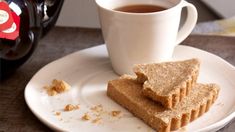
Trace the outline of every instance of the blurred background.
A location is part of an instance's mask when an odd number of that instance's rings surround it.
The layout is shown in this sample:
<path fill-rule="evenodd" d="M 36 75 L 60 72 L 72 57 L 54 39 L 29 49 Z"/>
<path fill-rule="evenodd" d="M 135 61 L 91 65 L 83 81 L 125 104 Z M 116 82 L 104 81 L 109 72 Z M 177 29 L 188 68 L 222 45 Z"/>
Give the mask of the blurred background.
<path fill-rule="evenodd" d="M 193 33 L 208 34 L 231 35 L 235 35 L 235 9 L 234 4 L 235 6 L 235 1 L 233 0 L 187 0 L 187 1 L 192 3 L 197 7 L 199 15 L 198 22 L 198 24 L 193 32 Z M 94 0 L 75 0 L 77 1 L 70 0 L 66 0 L 63 7 L 58 21 L 57 22 L 57 26 L 68 27 L 79 27 L 98 28 L 100 27 L 98 18 L 98 14 L 96 9 L 95 2 Z"/>

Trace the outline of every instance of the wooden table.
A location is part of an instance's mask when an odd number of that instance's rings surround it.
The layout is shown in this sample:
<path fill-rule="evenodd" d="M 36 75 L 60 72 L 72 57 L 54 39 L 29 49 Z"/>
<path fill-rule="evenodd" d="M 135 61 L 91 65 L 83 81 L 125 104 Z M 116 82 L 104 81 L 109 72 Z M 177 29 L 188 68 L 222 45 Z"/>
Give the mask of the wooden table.
<path fill-rule="evenodd" d="M 1 81 L 0 86 L 0 131 L 24 131 L 22 132 L 31 131 L 52 131 L 38 120 L 32 113 L 27 106 L 24 100 L 24 89 L 26 85 L 33 75 L 42 67 L 50 62 L 70 53 L 86 48 L 90 47 L 104 43 L 102 37 L 100 29 L 91 29 L 69 28 L 55 28 L 42 40 L 41 40 L 37 48 L 32 57 L 9 78 Z M 235 37 L 204 36 L 191 36 L 182 43 L 188 45 L 202 49 L 213 53 L 223 58 L 235 66 Z M 233 132 L 235 129 L 235 120 L 219 131 L 221 132 Z"/>

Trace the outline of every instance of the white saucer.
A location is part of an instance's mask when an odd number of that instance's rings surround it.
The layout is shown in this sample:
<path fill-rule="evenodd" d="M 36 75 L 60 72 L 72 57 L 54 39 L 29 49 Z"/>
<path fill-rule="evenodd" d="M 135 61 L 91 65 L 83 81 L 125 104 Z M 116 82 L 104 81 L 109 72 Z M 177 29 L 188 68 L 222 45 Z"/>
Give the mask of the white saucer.
<path fill-rule="evenodd" d="M 107 97 L 106 94 L 107 81 L 118 77 L 112 70 L 105 46 L 99 46 L 87 49 L 68 55 L 47 65 L 37 72 L 27 85 L 25 89 L 25 99 L 27 104 L 31 110 L 41 121 L 54 130 L 65 131 L 84 131 L 88 132 L 99 131 L 105 132 L 114 131 L 126 131 L 130 132 L 143 131 L 151 131 L 153 130 L 140 120 L 136 118 L 126 110 Z M 174 54 L 174 59 L 181 60 L 196 57 L 201 60 L 201 67 L 199 79 L 199 82 L 210 83 L 218 83 L 221 87 L 219 97 L 215 103 L 208 112 L 198 119 L 186 126 L 186 131 L 215 131 L 222 127 L 235 117 L 235 80 L 234 82 L 235 74 L 235 67 L 218 57 L 210 53 L 194 48 L 180 45 L 176 47 Z M 122 116 L 119 118 L 112 117 L 107 114 L 102 115 L 102 122 L 99 124 L 81 120 L 84 113 L 88 112 L 90 107 L 98 104 L 102 104 L 105 111 L 120 110 Z M 47 95 L 46 91 L 42 87 L 50 83 L 54 79 L 61 79 L 66 81 L 72 86 L 71 90 L 65 93 L 51 97 Z M 66 104 L 80 104 L 80 109 L 78 110 L 67 112 L 63 112 L 63 109 Z M 57 116 L 56 117 L 55 112 L 61 112 L 61 115 Z"/>

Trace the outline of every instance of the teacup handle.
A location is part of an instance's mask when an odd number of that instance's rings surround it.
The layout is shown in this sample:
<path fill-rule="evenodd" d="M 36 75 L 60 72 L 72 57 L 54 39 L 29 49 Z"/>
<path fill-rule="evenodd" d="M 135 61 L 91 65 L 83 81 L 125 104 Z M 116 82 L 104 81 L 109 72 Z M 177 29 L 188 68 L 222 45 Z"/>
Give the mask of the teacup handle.
<path fill-rule="evenodd" d="M 176 41 L 176 45 L 180 44 L 192 31 L 195 26 L 197 21 L 198 15 L 196 8 L 194 5 L 185 1 L 182 1 L 181 6 L 181 8 L 186 7 L 188 12 L 187 11 L 187 16 L 186 20 L 184 24 L 179 30 L 178 35 Z"/>

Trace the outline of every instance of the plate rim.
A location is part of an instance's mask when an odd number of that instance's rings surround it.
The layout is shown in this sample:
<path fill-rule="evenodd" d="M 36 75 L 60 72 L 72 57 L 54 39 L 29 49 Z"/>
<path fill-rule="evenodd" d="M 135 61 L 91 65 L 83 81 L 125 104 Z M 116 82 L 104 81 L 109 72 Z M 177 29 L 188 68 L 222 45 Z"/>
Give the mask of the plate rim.
<path fill-rule="evenodd" d="M 57 62 L 70 57 L 77 53 L 84 52 L 85 52 L 88 50 L 94 49 L 97 48 L 105 48 L 105 44 L 100 44 L 102 45 L 95 46 L 77 51 L 74 52 L 57 59 L 47 64 L 41 68 L 34 74 L 25 87 L 24 92 L 24 99 L 28 107 L 33 114 L 45 125 L 54 130 L 61 131 L 67 131 L 60 126 L 56 125 L 53 123 L 45 119 L 47 118 L 40 116 L 40 114 L 33 108 L 32 107 L 30 103 L 30 99 L 28 98 L 28 94 L 30 93 L 26 92 L 29 90 L 30 86 L 29 86 L 34 79 L 42 70 L 51 65 L 52 65 Z M 198 132 L 213 130 L 215 129 L 218 130 L 225 126 L 226 125 L 235 118 L 235 110 L 233 110 L 230 114 L 217 122 L 206 127 L 196 130 Z M 214 54 L 195 47 L 184 45 L 179 45 L 175 47 L 179 47 L 186 48 L 199 52 L 202 52 L 211 56 L 215 57 L 220 61 L 228 66 L 232 69 L 235 70 L 235 66 L 234 66 L 222 58 Z"/>

